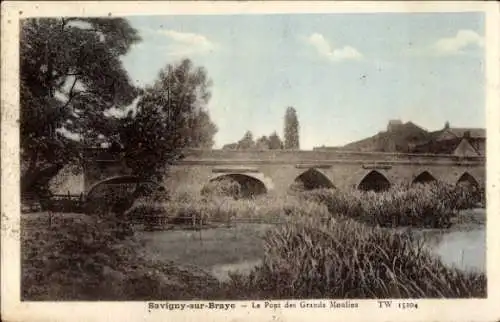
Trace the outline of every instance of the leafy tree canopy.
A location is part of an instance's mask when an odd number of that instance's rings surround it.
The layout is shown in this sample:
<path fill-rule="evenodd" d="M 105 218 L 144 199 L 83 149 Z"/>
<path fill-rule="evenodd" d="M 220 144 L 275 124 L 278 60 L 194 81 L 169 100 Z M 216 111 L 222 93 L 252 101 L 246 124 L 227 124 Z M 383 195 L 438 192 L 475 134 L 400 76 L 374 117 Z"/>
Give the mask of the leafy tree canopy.
<path fill-rule="evenodd" d="M 210 98 L 210 90 L 211 82 L 208 78 L 207 73 L 203 68 L 194 66 L 188 58 L 176 64 L 170 64 L 161 70 L 155 83 L 147 87 L 138 102 L 136 111 L 131 113 L 123 120 L 119 130 L 119 139 L 125 150 L 129 166 L 137 173 L 147 177 L 161 178 L 165 173 L 167 166 L 182 157 L 182 149 L 189 147 L 196 147 L 211 148 L 213 144 L 213 136 L 218 129 L 211 121 L 206 106 Z"/>
<path fill-rule="evenodd" d="M 284 149 L 300 149 L 299 140 L 299 123 L 296 111 L 294 107 L 288 107 L 285 114 L 284 127 Z"/>
<path fill-rule="evenodd" d="M 105 111 L 113 108 L 119 108 L 130 104 L 138 92 L 130 82 L 128 76 L 121 63 L 120 56 L 126 54 L 132 45 L 141 40 L 138 34 L 126 20 L 117 18 L 41 18 L 23 20 L 21 24 L 20 41 L 20 84 L 22 175 L 22 191 L 28 191 L 42 186 L 70 160 L 78 156 L 77 148 L 86 140 L 94 140 L 99 134 L 99 129 L 107 129 Z M 60 133 L 74 134 L 73 140 Z"/>

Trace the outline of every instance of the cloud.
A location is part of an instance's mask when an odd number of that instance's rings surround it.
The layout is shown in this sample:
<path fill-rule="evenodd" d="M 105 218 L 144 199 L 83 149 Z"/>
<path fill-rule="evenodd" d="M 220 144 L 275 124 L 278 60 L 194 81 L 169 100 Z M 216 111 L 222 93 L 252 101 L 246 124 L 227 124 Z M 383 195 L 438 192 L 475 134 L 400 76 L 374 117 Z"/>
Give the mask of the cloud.
<path fill-rule="evenodd" d="M 341 48 L 337 49 L 333 48 L 324 37 L 324 36 L 318 33 L 312 33 L 306 40 L 306 42 L 314 47 L 319 55 L 329 59 L 334 62 L 338 62 L 346 60 L 360 60 L 363 56 L 358 50 L 350 46 L 345 46 Z"/>
<path fill-rule="evenodd" d="M 212 52 L 216 49 L 216 44 L 211 41 L 205 36 L 200 34 L 161 29 L 154 30 L 152 29 L 144 29 L 143 31 L 166 37 L 172 42 L 168 46 L 168 55 L 173 56 L 181 56 L 197 54 L 204 54 Z"/>
<path fill-rule="evenodd" d="M 466 53 L 464 49 L 471 48 L 480 48 L 484 47 L 484 37 L 471 30 L 459 30 L 454 36 L 441 38 L 426 46 L 421 46 L 411 47 L 403 50 L 403 54 L 414 56 L 451 56 L 462 55 Z"/>
<path fill-rule="evenodd" d="M 477 33 L 471 30 L 459 30 L 456 35 L 452 37 L 442 38 L 436 41 L 432 47 L 435 53 L 439 55 L 452 55 L 461 54 L 463 49 L 470 47 L 484 47 L 484 38 Z"/>

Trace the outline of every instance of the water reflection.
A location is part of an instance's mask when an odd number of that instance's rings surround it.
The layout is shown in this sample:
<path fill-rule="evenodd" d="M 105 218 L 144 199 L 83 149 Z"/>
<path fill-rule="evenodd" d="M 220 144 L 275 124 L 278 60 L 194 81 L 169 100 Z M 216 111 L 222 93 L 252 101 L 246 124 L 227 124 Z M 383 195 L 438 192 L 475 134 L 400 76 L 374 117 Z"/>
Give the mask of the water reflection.
<path fill-rule="evenodd" d="M 433 251 L 440 256 L 445 263 L 465 270 L 485 272 L 486 256 L 486 235 L 484 229 L 477 229 L 479 230 L 463 231 L 457 231 L 448 233 L 442 236 L 441 240 L 437 245 L 433 247 Z"/>
<path fill-rule="evenodd" d="M 434 254 L 438 255 L 445 264 L 469 271 L 486 272 L 486 244 L 485 217 L 485 213 L 484 209 L 467 210 L 467 215 L 477 218 L 473 224 L 464 227 L 464 229 L 446 230 L 421 230 L 417 232 L 424 240 Z"/>

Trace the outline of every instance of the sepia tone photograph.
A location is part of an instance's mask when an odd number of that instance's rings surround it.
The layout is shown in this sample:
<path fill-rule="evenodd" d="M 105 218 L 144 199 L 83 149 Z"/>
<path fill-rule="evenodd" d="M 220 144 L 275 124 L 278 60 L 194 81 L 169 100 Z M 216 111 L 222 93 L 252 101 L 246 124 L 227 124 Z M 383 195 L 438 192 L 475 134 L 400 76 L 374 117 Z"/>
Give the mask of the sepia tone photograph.
<path fill-rule="evenodd" d="M 486 147 L 485 14 L 481 12 L 449 13 L 360 13 L 302 14 L 103 16 L 30 17 L 21 19 L 19 29 L 21 301 L 281 300 L 332 299 L 340 308 L 352 305 L 347 299 L 466 299 L 487 297 L 486 248 Z"/>

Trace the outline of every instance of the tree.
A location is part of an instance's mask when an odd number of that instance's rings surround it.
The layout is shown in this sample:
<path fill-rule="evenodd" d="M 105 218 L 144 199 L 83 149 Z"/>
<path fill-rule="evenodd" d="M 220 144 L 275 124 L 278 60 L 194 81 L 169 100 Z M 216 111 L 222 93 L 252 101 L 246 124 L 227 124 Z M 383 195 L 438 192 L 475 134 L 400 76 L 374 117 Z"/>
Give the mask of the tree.
<path fill-rule="evenodd" d="M 195 118 L 193 119 L 192 130 L 189 134 L 190 136 L 190 140 L 189 147 L 194 148 L 198 148 L 211 149 L 214 144 L 214 137 L 218 130 L 217 126 L 214 124 L 210 118 L 208 111 L 204 110 L 200 110 Z"/>
<path fill-rule="evenodd" d="M 253 139 L 253 135 L 251 131 L 247 131 L 244 135 L 242 139 L 238 142 L 238 149 L 240 149 L 244 150 L 254 148 L 255 144 L 254 140 Z"/>
<path fill-rule="evenodd" d="M 283 149 L 283 143 L 275 131 L 269 137 L 269 149 Z"/>
<path fill-rule="evenodd" d="M 206 71 L 200 67 L 195 67 L 188 58 L 176 64 L 169 64 L 160 71 L 158 78 L 152 86 L 146 87 L 143 94 L 138 101 L 135 113 L 131 111 L 121 122 L 119 130 L 119 139 L 125 151 L 127 163 L 135 173 L 144 177 L 159 180 L 165 175 L 169 165 L 182 157 L 182 150 L 187 147 L 200 147 L 213 146 L 213 136 L 217 130 L 214 124 L 210 121 L 206 106 L 210 98 L 209 88 L 211 84 Z"/>
<path fill-rule="evenodd" d="M 39 192 L 45 188 L 48 182 L 64 165 L 78 157 L 80 147 L 97 138 L 100 130 L 107 130 L 105 112 L 111 108 L 120 108 L 130 104 L 137 93 L 121 63 L 120 56 L 125 55 L 133 44 L 140 41 L 137 31 L 130 26 L 126 20 L 118 18 L 34 18 L 21 21 L 20 44 L 20 57 L 21 157 L 22 165 L 21 192 Z"/>
<path fill-rule="evenodd" d="M 286 149 L 300 149 L 299 142 L 299 124 L 296 110 L 292 107 L 288 107 L 285 114 L 284 131 L 284 140 L 285 138 L 284 147 Z"/>
<path fill-rule="evenodd" d="M 258 139 L 257 138 L 256 144 L 256 148 L 260 150 L 268 150 L 270 145 L 270 142 L 268 137 L 267 136 L 263 136 Z"/>

